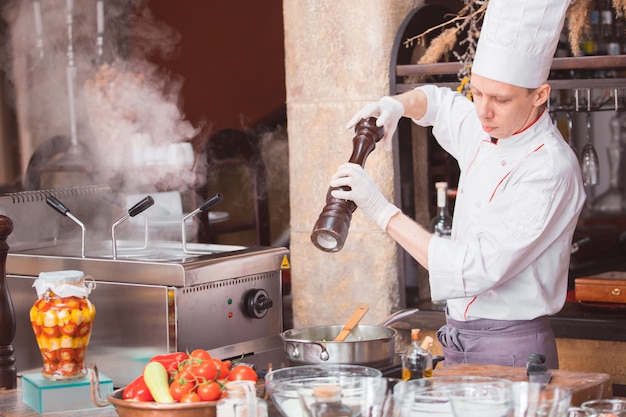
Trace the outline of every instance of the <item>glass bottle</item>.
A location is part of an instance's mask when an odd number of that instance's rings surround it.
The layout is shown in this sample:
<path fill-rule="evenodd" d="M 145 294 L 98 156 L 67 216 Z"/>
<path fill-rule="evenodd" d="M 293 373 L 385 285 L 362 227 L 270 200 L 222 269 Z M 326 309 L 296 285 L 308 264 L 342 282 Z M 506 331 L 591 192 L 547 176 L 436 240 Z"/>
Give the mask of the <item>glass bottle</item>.
<path fill-rule="evenodd" d="M 617 112 L 611 119 L 610 123 L 611 131 L 611 140 L 607 148 L 607 152 L 610 177 L 608 190 L 603 193 L 594 200 L 591 207 L 593 211 L 607 213 L 620 213 L 624 207 L 623 198 L 623 191 L 620 186 L 619 179 L 620 167 L 622 154 L 621 135 L 621 119 Z"/>
<path fill-rule="evenodd" d="M 312 417 L 351 417 L 355 414 L 350 407 L 341 401 L 342 394 L 340 386 L 332 385 L 325 386 L 317 386 L 313 388 L 313 395 L 315 400 L 310 407 Z"/>
<path fill-rule="evenodd" d="M 430 220 L 430 231 L 434 233 L 437 236 L 445 238 L 451 238 L 452 228 L 452 217 L 450 216 L 447 204 L 447 190 L 448 186 L 447 182 L 437 182 L 435 185 L 437 193 L 437 215 Z"/>
<path fill-rule="evenodd" d="M 584 54 L 590 56 L 598 54 L 598 43 L 600 40 L 600 11 L 594 7 L 590 12 L 590 32 L 584 41 L 582 47 Z"/>
<path fill-rule="evenodd" d="M 229 382 L 225 386 L 227 395 L 219 400 L 216 405 L 216 417 L 268 417 L 268 412 L 267 402 L 262 398 L 256 397 L 256 387 L 254 381 L 238 380 Z"/>
<path fill-rule="evenodd" d="M 411 329 L 411 343 L 410 345 L 402 356 L 402 380 L 409 380 L 422 378 L 432 376 L 432 371 L 433 367 L 432 362 L 432 355 L 430 352 L 430 346 L 432 346 L 432 337 L 427 336 L 421 345 L 419 339 L 420 333 L 420 329 Z M 424 348 L 428 346 L 428 350 Z"/>
<path fill-rule="evenodd" d="M 613 16 L 613 10 L 612 5 L 610 0 L 604 0 L 600 12 L 600 26 L 601 40 L 598 46 L 598 55 L 606 55 L 610 54 L 610 50 L 613 39 L 613 31 L 614 27 Z"/>
<path fill-rule="evenodd" d="M 87 375 L 87 370 L 84 363 L 86 351 L 91 334 L 96 312 L 95 306 L 88 300 L 88 296 L 95 286 L 95 282 L 80 271 L 66 270 L 67 271 L 41 272 L 33 285 L 37 290 L 38 299 L 30 309 L 30 320 L 43 360 L 42 374 L 44 378 L 52 380 L 63 380 L 80 378 Z"/>
<path fill-rule="evenodd" d="M 615 28 L 614 33 L 616 41 L 619 45 L 620 54 L 626 52 L 626 43 L 625 45 L 626 39 L 625 35 L 626 27 L 626 21 L 624 15 L 618 15 L 615 19 Z"/>

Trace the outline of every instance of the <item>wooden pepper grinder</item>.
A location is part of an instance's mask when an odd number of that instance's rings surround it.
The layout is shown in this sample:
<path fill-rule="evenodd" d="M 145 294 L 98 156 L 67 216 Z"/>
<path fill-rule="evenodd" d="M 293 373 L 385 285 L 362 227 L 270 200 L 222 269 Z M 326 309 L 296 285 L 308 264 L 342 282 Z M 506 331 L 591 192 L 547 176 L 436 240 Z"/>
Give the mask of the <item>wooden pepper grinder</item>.
<path fill-rule="evenodd" d="M 313 244 L 319 249 L 326 252 L 336 252 L 342 249 L 348 234 L 352 215 L 357 207 L 353 201 L 334 198 L 330 193 L 335 189 L 349 189 L 349 187 L 329 187 L 326 197 L 326 205 L 323 209 L 314 227 L 311 237 Z M 353 149 L 352 154 L 348 162 L 358 164 L 363 167 L 368 156 L 375 148 L 375 144 L 383 138 L 385 128 L 376 126 L 376 117 L 365 118 L 355 125 L 355 136 L 353 140 Z"/>
<path fill-rule="evenodd" d="M 12 343 L 15 336 L 16 328 L 16 323 L 15 314 L 6 280 L 6 260 L 9 247 L 6 242 L 7 238 L 13 230 L 13 224 L 10 218 L 0 215 L 0 389 L 15 389 L 17 386 L 17 374 L 15 365 L 14 350 Z"/>

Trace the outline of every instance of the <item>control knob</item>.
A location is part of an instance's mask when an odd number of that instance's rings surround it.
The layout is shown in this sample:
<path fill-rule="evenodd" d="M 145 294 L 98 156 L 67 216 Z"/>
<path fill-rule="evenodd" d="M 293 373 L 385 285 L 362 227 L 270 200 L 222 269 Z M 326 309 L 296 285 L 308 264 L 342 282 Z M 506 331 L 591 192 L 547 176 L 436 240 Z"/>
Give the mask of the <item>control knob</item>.
<path fill-rule="evenodd" d="M 250 318 L 255 318 L 260 319 L 264 317 L 267 313 L 270 308 L 273 307 L 273 302 L 269 295 L 267 291 L 263 289 L 254 289 L 249 291 L 246 295 L 244 299 L 244 306 L 247 313 Z"/>

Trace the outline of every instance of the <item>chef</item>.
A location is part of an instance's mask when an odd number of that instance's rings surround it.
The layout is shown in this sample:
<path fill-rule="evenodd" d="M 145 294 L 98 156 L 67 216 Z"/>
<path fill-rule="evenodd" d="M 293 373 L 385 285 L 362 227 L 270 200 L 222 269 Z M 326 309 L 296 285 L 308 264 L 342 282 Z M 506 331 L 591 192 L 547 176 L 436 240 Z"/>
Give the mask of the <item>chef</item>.
<path fill-rule="evenodd" d="M 362 108 L 349 123 L 349 128 L 362 118 L 376 116 L 378 125 L 386 128 L 383 143 L 389 148 L 399 119 L 404 116 L 421 126 L 431 126 L 438 143 L 459 162 L 460 174 L 454 213 L 451 240 L 434 236 L 388 201 L 359 164 L 342 164 L 330 180 L 333 187 L 350 186 L 349 191 L 335 190 L 332 196 L 354 201 L 362 212 L 384 230 L 429 271 L 432 300 L 447 300 L 446 323 L 437 333 L 445 358 L 444 365 L 464 363 L 525 366 L 529 353 L 545 354 L 547 368 L 558 369 L 556 342 L 547 318 L 562 308 L 566 297 L 571 240 L 586 197 L 576 157 L 551 120 L 545 105 L 551 89 L 546 82 L 569 0 L 491 0 L 487 9 L 473 64 L 471 80 L 472 101 L 456 91 L 429 85 L 392 97 L 385 97 Z"/>

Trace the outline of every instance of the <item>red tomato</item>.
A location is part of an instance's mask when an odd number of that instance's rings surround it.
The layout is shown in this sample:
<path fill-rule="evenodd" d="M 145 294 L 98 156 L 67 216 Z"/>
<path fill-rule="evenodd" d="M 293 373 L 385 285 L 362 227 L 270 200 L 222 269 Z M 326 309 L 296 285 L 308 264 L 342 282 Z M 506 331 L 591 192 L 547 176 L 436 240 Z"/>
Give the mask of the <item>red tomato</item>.
<path fill-rule="evenodd" d="M 195 386 L 195 381 L 191 380 L 190 381 L 175 379 L 170 385 L 170 392 L 175 401 L 181 401 L 182 397 L 186 394 L 192 391 Z"/>
<path fill-rule="evenodd" d="M 200 359 L 203 361 L 207 361 L 211 359 L 210 355 L 206 350 L 202 349 L 194 349 L 189 355 L 190 358 L 195 358 Z"/>
<path fill-rule="evenodd" d="M 192 372 L 191 364 L 189 363 L 184 363 L 182 367 L 176 371 L 174 373 L 172 377 L 172 378 L 176 380 L 188 382 L 191 381 L 195 381 L 195 377 Z"/>
<path fill-rule="evenodd" d="M 184 394 L 180 400 L 181 403 L 200 402 L 202 401 L 200 396 L 195 392 L 189 392 L 185 394 Z"/>
<path fill-rule="evenodd" d="M 254 370 L 250 366 L 244 365 L 235 365 L 231 370 L 228 377 L 228 381 L 241 380 L 248 380 L 252 381 L 257 382 L 258 376 Z"/>
<path fill-rule="evenodd" d="M 218 370 L 214 362 L 210 360 L 208 361 L 203 361 L 198 364 L 191 364 L 191 371 L 194 376 L 198 382 L 210 381 L 214 380 L 217 376 Z"/>
<path fill-rule="evenodd" d="M 228 378 L 230 371 L 229 361 L 222 361 L 218 359 L 214 358 L 212 360 L 216 366 L 218 371 L 217 375 L 217 379 L 224 379 Z"/>
<path fill-rule="evenodd" d="M 215 401 L 221 398 L 221 388 L 220 384 L 215 381 L 209 381 L 199 385 L 197 388 L 197 392 L 200 397 L 203 401 Z"/>

